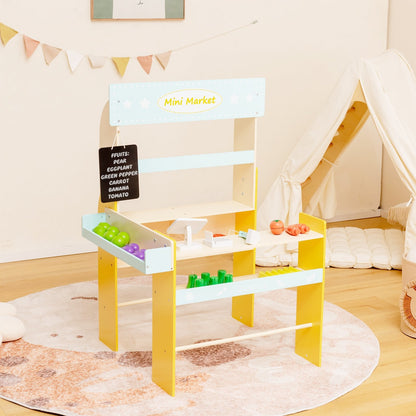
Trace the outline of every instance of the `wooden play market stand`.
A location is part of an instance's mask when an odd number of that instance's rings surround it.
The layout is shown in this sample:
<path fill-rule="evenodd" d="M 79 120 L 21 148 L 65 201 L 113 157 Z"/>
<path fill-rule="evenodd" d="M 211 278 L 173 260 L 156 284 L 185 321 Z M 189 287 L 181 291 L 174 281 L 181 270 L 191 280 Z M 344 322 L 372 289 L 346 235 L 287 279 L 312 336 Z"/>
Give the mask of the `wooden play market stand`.
<path fill-rule="evenodd" d="M 105 107 L 102 120 L 100 146 L 111 146 L 115 132 L 105 124 L 113 126 L 205 120 L 234 119 L 234 146 L 231 152 L 139 160 L 140 174 L 206 167 L 214 169 L 220 166 L 233 166 L 233 196 L 230 200 L 153 210 L 119 213 L 116 203 L 99 204 L 99 213 L 82 216 L 82 235 L 98 246 L 99 330 L 101 341 L 114 351 L 118 351 L 118 308 L 145 301 L 117 303 L 117 258 L 152 278 L 152 337 L 152 380 L 171 395 L 175 395 L 175 352 L 214 344 L 209 342 L 176 347 L 176 307 L 187 304 L 232 297 L 232 317 L 248 326 L 254 326 L 254 294 L 284 288 L 297 287 L 297 304 L 296 325 L 290 328 L 280 328 L 247 336 L 213 341 L 217 344 L 236 341 L 250 337 L 269 335 L 289 329 L 296 330 L 295 352 L 320 367 L 321 355 L 324 286 L 325 221 L 300 213 L 299 222 L 309 225 L 311 232 L 295 237 L 284 233 L 276 237 L 268 231 L 261 232 L 260 242 L 255 245 L 248 244 L 239 234 L 229 236 L 233 243 L 223 247 L 211 247 L 204 245 L 192 250 L 177 249 L 176 241 L 151 227 L 155 223 L 169 225 L 179 218 L 207 218 L 209 224 L 224 216 L 233 218 L 232 229 L 245 232 L 256 227 L 256 119 L 264 114 L 264 78 L 205 81 L 117 84 L 110 86 L 109 106 Z M 179 290 L 176 285 L 176 262 L 192 258 L 221 255 L 232 254 L 234 282 Z M 299 272 L 260 276 L 255 271 L 255 247 L 298 243 L 299 259 Z M 131 234 L 131 240 L 146 248 L 144 260 L 139 259 L 91 231 L 98 224 L 105 221 Z"/>

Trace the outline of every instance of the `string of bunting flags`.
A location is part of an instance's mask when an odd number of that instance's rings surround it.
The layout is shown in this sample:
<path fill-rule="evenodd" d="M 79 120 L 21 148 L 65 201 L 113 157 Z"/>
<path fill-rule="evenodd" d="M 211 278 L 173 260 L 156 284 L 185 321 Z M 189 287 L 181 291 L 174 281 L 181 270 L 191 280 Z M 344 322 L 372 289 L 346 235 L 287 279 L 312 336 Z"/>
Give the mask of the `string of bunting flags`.
<path fill-rule="evenodd" d="M 65 50 L 71 72 L 75 71 L 86 56 L 92 69 L 102 68 L 109 58 L 114 64 L 117 71 L 122 78 L 130 60 L 136 60 L 144 71 L 149 74 L 151 70 L 154 58 L 165 71 L 167 68 L 172 52 L 180 50 L 199 44 L 235 31 L 256 23 L 257 20 L 245 25 L 240 26 L 229 31 L 174 49 L 162 53 L 133 57 L 109 57 L 103 56 L 85 55 L 79 52 L 72 50 Z M 50 65 L 63 49 L 34 39 L 22 33 L 26 57 L 30 58 L 40 44 L 43 55 L 46 65 Z M 8 26 L 0 22 L 0 37 L 4 47 L 13 38 L 20 33 Z"/>

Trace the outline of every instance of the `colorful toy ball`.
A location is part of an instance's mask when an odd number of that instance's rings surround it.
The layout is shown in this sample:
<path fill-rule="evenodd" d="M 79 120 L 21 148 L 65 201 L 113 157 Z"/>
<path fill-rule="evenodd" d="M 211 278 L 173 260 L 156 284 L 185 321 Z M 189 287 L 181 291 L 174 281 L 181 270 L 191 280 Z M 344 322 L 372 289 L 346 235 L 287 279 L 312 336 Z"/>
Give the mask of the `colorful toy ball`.
<path fill-rule="evenodd" d="M 114 231 L 110 229 L 111 227 L 104 233 L 103 237 L 107 240 L 111 242 L 117 234 L 117 233 L 114 232 Z"/>
<path fill-rule="evenodd" d="M 270 224 L 270 229 L 273 235 L 278 235 L 282 234 L 285 229 L 285 227 L 283 221 L 279 220 L 272 220 Z"/>
<path fill-rule="evenodd" d="M 132 254 L 135 252 L 135 251 L 131 244 L 127 244 L 129 245 L 126 245 L 122 248 L 126 251 Z"/>
<path fill-rule="evenodd" d="M 133 254 L 135 256 L 142 260 L 144 260 L 145 256 L 145 249 L 138 249 L 140 250 L 135 250 Z"/>
<path fill-rule="evenodd" d="M 100 222 L 93 230 L 93 232 L 94 232 L 102 237 L 103 237 L 105 233 L 110 226 L 108 223 L 104 222 Z"/>
<path fill-rule="evenodd" d="M 119 229 L 117 227 L 113 226 L 109 226 L 107 230 L 108 231 L 110 231 L 115 234 L 115 235 L 119 233 Z"/>
<path fill-rule="evenodd" d="M 119 232 L 111 241 L 111 242 L 119 247 L 122 247 L 129 243 L 130 239 L 129 235 L 125 232 Z"/>
<path fill-rule="evenodd" d="M 135 251 L 139 250 L 139 245 L 135 243 L 130 243 L 130 245 L 133 249 Z"/>

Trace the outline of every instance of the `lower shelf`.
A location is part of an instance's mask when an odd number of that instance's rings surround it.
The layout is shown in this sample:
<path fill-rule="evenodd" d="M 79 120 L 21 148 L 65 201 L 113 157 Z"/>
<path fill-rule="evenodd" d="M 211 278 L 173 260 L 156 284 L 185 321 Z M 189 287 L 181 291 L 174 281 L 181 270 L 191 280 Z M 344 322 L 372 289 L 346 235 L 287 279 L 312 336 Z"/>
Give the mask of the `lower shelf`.
<path fill-rule="evenodd" d="M 274 290 L 320 283 L 323 281 L 323 268 L 276 275 L 258 278 L 256 275 L 251 276 L 247 276 L 247 280 L 234 281 L 234 282 L 194 288 L 180 289 L 176 291 L 176 304 L 177 306 L 238 296 L 252 294 Z"/>

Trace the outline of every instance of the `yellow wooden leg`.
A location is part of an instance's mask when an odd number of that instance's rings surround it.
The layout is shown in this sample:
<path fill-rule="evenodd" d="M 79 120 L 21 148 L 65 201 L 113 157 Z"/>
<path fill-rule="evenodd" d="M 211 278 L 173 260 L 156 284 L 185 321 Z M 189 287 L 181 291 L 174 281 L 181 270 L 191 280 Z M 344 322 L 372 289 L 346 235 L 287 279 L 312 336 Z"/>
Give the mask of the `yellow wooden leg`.
<path fill-rule="evenodd" d="M 251 327 L 254 325 L 254 294 L 232 297 L 232 317 L 244 324 Z M 241 276 L 253 274 L 255 273 L 255 249 L 248 251 L 234 253 L 233 260 L 233 272 L 234 276 Z M 248 228 L 255 229 L 256 218 L 255 217 L 255 211 L 247 211 L 249 212 L 237 213 L 236 216 L 236 230 L 247 232 Z"/>
<path fill-rule="evenodd" d="M 297 305 L 296 324 L 313 323 L 313 327 L 296 330 L 295 352 L 317 366 L 321 365 L 322 335 L 324 296 L 325 251 L 326 222 L 306 214 L 300 214 L 299 222 L 309 225 L 311 229 L 322 234 L 324 239 L 310 240 L 299 243 L 299 267 L 306 270 L 322 268 L 323 278 L 322 283 L 315 284 L 298 287 L 297 292 Z"/>
<path fill-rule="evenodd" d="M 244 324 L 251 327 L 254 325 L 254 294 L 247 295 L 232 297 L 232 317 Z M 239 276 L 252 274 L 256 273 L 253 266 L 255 258 L 255 250 L 244 252 L 234 253 L 234 276 Z"/>
<path fill-rule="evenodd" d="M 98 291 L 99 313 L 99 339 L 113 351 L 118 351 L 118 308 L 117 285 L 117 258 L 98 247 Z"/>
<path fill-rule="evenodd" d="M 176 266 L 173 271 L 155 274 L 153 275 L 152 294 L 153 301 L 152 304 L 152 380 L 170 395 L 175 396 L 175 359 L 176 337 Z"/>

